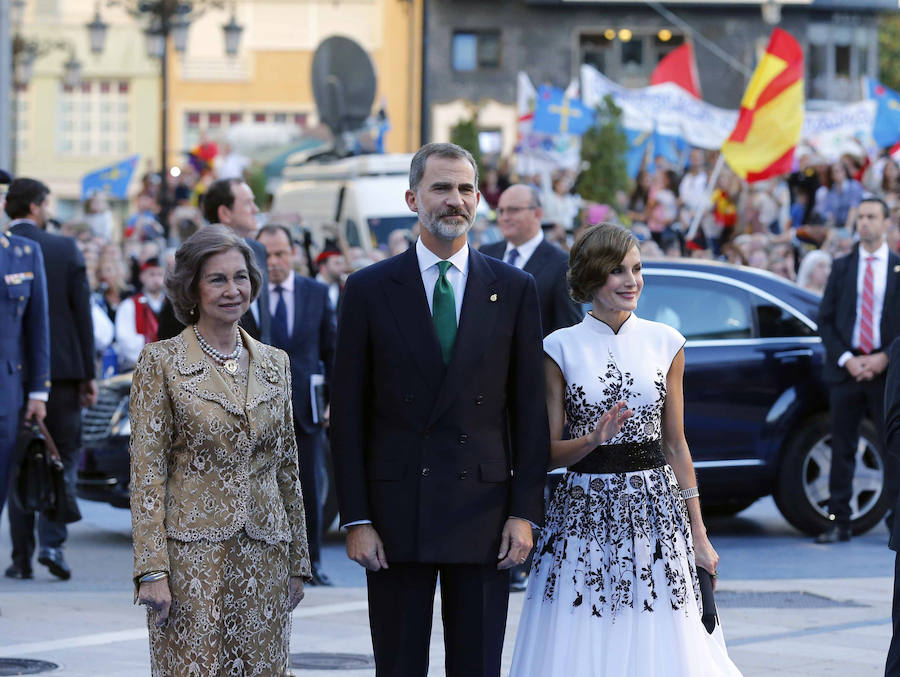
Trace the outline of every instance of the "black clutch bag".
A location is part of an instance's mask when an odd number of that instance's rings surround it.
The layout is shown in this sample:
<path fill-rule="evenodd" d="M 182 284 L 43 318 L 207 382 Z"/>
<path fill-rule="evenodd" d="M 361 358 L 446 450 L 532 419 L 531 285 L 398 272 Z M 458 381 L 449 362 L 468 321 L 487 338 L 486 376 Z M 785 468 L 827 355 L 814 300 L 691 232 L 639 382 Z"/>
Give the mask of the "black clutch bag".
<path fill-rule="evenodd" d="M 701 620 L 708 633 L 711 634 L 715 628 L 718 620 L 711 574 L 704 568 L 698 567 L 697 570 L 699 582 L 702 606 L 703 610 Z"/>
<path fill-rule="evenodd" d="M 81 516 L 75 496 L 71 494 L 65 481 L 63 464 L 56 446 L 43 422 L 35 422 L 31 425 L 23 425 L 17 441 L 18 461 L 12 499 L 24 513 L 40 512 L 49 520 L 61 523 L 71 523 L 80 520 Z"/>

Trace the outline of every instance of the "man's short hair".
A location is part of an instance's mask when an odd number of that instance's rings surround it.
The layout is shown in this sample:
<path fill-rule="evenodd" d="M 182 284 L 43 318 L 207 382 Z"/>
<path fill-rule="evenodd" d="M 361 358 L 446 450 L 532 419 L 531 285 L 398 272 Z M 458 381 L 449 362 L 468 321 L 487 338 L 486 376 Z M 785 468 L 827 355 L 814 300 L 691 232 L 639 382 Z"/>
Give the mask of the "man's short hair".
<path fill-rule="evenodd" d="M 218 210 L 220 206 L 224 206 L 229 209 L 233 208 L 235 198 L 233 187 L 244 182 L 240 179 L 219 179 L 211 184 L 204 194 L 204 200 L 203 207 L 205 220 L 209 223 L 219 223 Z"/>
<path fill-rule="evenodd" d="M 435 156 L 448 159 L 463 159 L 469 162 L 473 168 L 476 190 L 478 186 L 478 169 L 476 161 L 469 151 L 455 144 L 449 143 L 430 143 L 421 147 L 414 156 L 411 162 L 409 174 L 409 188 L 415 193 L 423 177 L 428 157 Z"/>
<path fill-rule="evenodd" d="M 17 178 L 12 181 L 6 194 L 5 212 L 12 219 L 29 217 L 31 205 L 42 205 L 51 191 L 47 186 L 38 180 L 27 178 Z"/>
<path fill-rule="evenodd" d="M 890 209 L 885 200 L 880 197 L 873 195 L 862 198 L 859 204 L 868 203 L 876 203 L 881 205 L 884 218 L 888 218 L 890 214 Z"/>
<path fill-rule="evenodd" d="M 267 224 L 258 230 L 256 236 L 256 240 L 259 240 L 262 235 L 267 234 L 275 234 L 280 232 L 286 235 L 289 246 L 293 247 L 295 243 L 292 234 L 287 226 L 279 224 Z"/>

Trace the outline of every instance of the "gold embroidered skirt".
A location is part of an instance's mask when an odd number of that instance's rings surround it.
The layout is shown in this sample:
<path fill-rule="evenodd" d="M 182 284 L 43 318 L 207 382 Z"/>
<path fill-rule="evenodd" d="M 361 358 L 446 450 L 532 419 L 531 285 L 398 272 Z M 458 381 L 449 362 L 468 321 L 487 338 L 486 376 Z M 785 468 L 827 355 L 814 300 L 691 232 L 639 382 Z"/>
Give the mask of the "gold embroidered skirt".
<path fill-rule="evenodd" d="M 290 632 L 289 595 L 289 560 L 287 543 L 268 544 L 251 538 L 243 530 L 227 541 L 215 542 L 203 540 L 189 542 L 168 539 L 169 581 L 173 602 L 169 618 L 161 628 L 155 626 L 155 612 L 148 610 L 152 673 L 153 677 L 281 677 L 287 664 Z"/>

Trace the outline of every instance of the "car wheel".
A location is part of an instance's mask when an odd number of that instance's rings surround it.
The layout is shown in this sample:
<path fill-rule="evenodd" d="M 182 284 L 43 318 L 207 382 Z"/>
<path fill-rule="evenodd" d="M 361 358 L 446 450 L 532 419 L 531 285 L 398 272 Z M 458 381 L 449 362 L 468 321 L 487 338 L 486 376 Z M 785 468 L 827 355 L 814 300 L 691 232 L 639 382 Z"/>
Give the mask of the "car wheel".
<path fill-rule="evenodd" d="M 823 532 L 830 524 L 828 507 L 831 454 L 831 436 L 829 416 L 819 415 L 809 420 L 788 444 L 782 457 L 774 496 L 777 506 L 789 523 L 801 531 L 813 535 Z M 859 534 L 871 529 L 883 518 L 888 508 L 888 500 L 885 490 L 885 458 L 874 442 L 877 438 L 875 426 L 867 419 L 860 427 L 860 440 L 856 453 L 851 504 L 851 526 L 854 533 Z"/>

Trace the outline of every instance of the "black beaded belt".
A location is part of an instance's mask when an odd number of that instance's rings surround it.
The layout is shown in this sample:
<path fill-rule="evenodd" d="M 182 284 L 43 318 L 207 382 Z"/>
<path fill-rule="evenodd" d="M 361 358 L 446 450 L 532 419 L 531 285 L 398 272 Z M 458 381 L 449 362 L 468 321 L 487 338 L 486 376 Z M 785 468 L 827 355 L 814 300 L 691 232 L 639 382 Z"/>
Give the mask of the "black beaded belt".
<path fill-rule="evenodd" d="M 567 468 L 570 472 L 594 474 L 625 473 L 652 469 L 665 465 L 666 461 L 660 439 L 633 443 L 602 445 L 597 447 L 577 463 Z"/>

